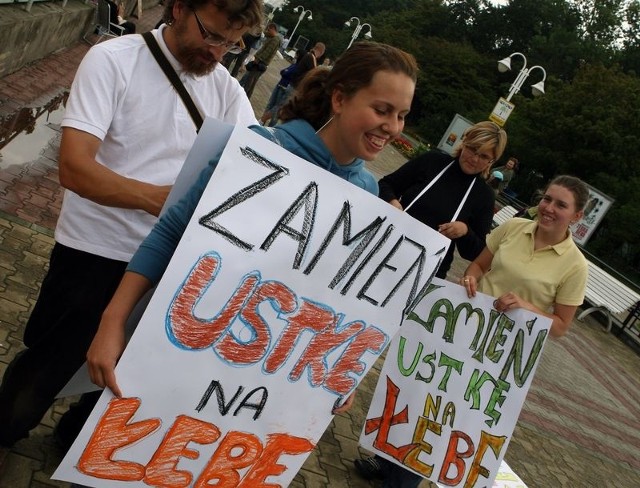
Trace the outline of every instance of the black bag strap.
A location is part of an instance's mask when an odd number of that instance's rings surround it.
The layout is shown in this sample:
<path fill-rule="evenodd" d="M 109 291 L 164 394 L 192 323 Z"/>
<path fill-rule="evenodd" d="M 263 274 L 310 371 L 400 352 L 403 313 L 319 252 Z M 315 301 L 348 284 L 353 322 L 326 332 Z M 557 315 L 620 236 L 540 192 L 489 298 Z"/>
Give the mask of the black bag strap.
<path fill-rule="evenodd" d="M 176 72 L 167 59 L 154 36 L 151 32 L 145 32 L 142 35 L 150 50 L 161 68 L 180 96 L 188 111 L 196 127 L 196 131 L 198 132 L 203 123 L 203 117 L 184 86 Z"/>

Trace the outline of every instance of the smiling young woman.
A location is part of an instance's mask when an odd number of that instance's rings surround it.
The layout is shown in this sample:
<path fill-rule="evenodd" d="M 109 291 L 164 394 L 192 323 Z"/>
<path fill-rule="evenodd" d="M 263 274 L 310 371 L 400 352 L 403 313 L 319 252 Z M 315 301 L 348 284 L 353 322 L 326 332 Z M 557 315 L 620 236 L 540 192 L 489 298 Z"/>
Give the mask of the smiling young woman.
<path fill-rule="evenodd" d="M 555 337 L 564 335 L 570 326 L 577 308 L 583 302 L 587 277 L 587 261 L 573 241 L 569 226 L 581 218 L 589 195 L 586 185 L 577 178 L 565 175 L 556 177 L 548 186 L 538 206 L 537 221 L 519 218 L 511 219 L 498 227 L 488 236 L 486 248 L 468 267 L 460 283 L 466 288 L 469 296 L 473 297 L 479 291 L 496 297 L 495 309 L 502 312 L 517 308 L 523 308 L 553 319 L 550 334 Z"/>
<path fill-rule="evenodd" d="M 409 110 L 415 87 L 418 66 L 413 56 L 391 46 L 375 43 L 356 43 L 337 60 L 332 70 L 317 68 L 309 72 L 299 87 L 295 97 L 284 106 L 280 117 L 287 122 L 273 128 L 252 125 L 251 130 L 277 143 L 289 151 L 377 196 L 378 186 L 374 177 L 364 168 L 364 158 L 373 158 L 401 130 L 405 115 Z M 140 247 L 130 262 L 124 277 L 103 315 L 98 331 L 90 347 L 87 358 L 91 378 L 97 385 L 109 387 L 115 395 L 121 396 L 113 369 L 124 348 L 124 328 L 127 317 L 139 299 L 161 277 L 204 190 L 219 161 L 214 158 L 203 172 L 198 181 L 181 201 L 166 213 L 172 217 L 161 219 Z M 336 412 L 348 408 L 352 400 L 348 399 Z M 354 140 L 346 141 L 345 134 Z"/>

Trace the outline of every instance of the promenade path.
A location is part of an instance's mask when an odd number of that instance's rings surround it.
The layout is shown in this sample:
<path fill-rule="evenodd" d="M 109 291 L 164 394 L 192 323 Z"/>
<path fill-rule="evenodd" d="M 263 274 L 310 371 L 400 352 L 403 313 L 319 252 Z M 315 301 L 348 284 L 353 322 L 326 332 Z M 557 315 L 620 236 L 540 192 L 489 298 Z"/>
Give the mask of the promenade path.
<path fill-rule="evenodd" d="M 530 488 L 572 487 L 633 488 L 640 486 L 640 357 L 632 348 L 604 331 L 602 325 L 589 316 L 584 323 L 575 322 L 566 337 L 548 342 L 505 458 Z M 57 175 L 57 155 L 60 130 L 54 119 L 55 112 L 47 127 L 51 135 L 41 135 L 39 125 L 31 136 L 20 136 L 0 151 L 0 306 L 0 374 L 4 373 L 7 364 L 23 346 L 21 341 L 24 325 L 35 302 L 53 242 L 53 232 L 62 197 Z M 378 363 L 358 389 L 356 403 L 350 412 L 336 416 L 291 486 L 298 488 L 346 487 L 358 488 L 382 485 L 362 480 L 354 471 L 353 460 L 367 454 L 357 442 L 379 371 Z M 80 43 L 0 79 L 0 118 L 20 108 L 42 107 L 69 88 L 77 65 L 89 46 Z M 67 483 L 49 480 L 62 455 L 52 440 L 52 428 L 71 400 L 57 402 L 29 438 L 19 442 L 9 455 L 0 476 L 0 488 L 34 488 L 67 487 Z M 256 114 L 260 114 L 285 62 L 277 59 L 258 83 L 252 99 Z M 387 148 L 371 169 L 378 177 L 397 168 L 405 160 L 393 148 Z M 36 154 L 23 159 L 11 150 L 22 137 L 35 137 L 38 142 L 19 142 L 25 147 L 36 145 Z M 161 7 L 144 12 L 138 31 L 152 27 L 161 15 Z M 455 279 L 460 276 L 466 264 L 457 258 L 449 277 Z M 421 487 L 433 486 L 425 480 Z"/>

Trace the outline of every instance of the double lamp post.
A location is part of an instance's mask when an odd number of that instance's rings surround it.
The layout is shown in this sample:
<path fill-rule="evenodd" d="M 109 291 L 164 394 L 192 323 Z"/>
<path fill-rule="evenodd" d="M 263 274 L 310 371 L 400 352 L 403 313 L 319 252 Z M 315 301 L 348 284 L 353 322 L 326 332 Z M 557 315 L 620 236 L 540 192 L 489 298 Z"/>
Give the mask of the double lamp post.
<path fill-rule="evenodd" d="M 349 27 L 351 26 L 351 22 L 356 21 L 356 26 L 353 33 L 347 49 L 348 50 L 356 39 L 357 39 L 361 31 L 364 27 L 368 27 L 368 31 L 363 34 L 366 39 L 371 39 L 372 35 L 371 31 L 372 31 L 371 25 L 367 23 L 361 24 L 359 17 L 350 17 L 352 18 L 345 22 L 345 26 Z"/>
<path fill-rule="evenodd" d="M 511 70 L 511 58 L 515 56 L 522 57 L 524 64 L 510 88 L 506 98 L 500 98 L 489 117 L 489 119 L 501 126 L 505 124 L 507 119 L 516 106 L 511 102 L 511 98 L 519 91 L 531 72 L 537 69 L 542 71 L 543 76 L 542 80 L 532 86 L 532 95 L 537 96 L 544 95 L 545 91 L 544 86 L 544 82 L 546 79 L 546 72 L 543 67 L 537 65 L 527 68 L 527 60 L 523 53 L 516 52 L 497 62 L 499 72 L 503 73 Z"/>
<path fill-rule="evenodd" d="M 289 40 L 292 41 L 295 33 L 300 23 L 305 17 L 308 13 L 308 18 L 309 20 L 313 20 L 312 15 L 312 11 L 304 8 L 303 6 L 299 5 L 292 10 L 296 13 L 300 11 L 300 14 L 297 22 L 290 36 L 289 35 Z"/>

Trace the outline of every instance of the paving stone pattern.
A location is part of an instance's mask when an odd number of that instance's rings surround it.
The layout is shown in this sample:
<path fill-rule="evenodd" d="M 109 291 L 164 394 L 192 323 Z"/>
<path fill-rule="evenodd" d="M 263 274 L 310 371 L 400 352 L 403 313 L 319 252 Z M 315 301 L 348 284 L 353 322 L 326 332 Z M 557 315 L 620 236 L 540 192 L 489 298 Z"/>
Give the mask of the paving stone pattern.
<path fill-rule="evenodd" d="M 640 358 L 633 348 L 605 332 L 601 324 L 589 317 L 585 323 L 575 322 L 566 338 L 548 342 L 505 458 L 530 488 L 564 487 L 637 488 L 640 484 Z M 35 302 L 53 242 L 53 232 L 62 197 L 57 175 L 58 131 L 36 160 L 26 164 L 12 165 L 6 160 L 0 170 L 0 374 L 20 349 L 24 325 Z M 357 477 L 352 461 L 367 454 L 357 443 L 381 364 L 379 360 L 358 389 L 355 405 L 350 412 L 336 416 L 291 486 L 301 488 L 382 486 L 380 482 L 369 482 Z M 0 112 L 46 103 L 51 95 L 69 87 L 78 63 L 88 48 L 87 44 L 79 43 L 0 80 Z M 52 481 L 50 477 L 63 455 L 52 441 L 52 428 L 71 400 L 57 402 L 29 438 L 19 442 L 9 455 L 0 477 L 0 488 L 28 488 L 67 487 L 67 483 Z M 286 61 L 276 60 L 258 83 L 251 101 L 259 117 Z M 405 161 L 396 150 L 388 148 L 370 169 L 379 177 L 397 167 Z M 161 6 L 144 13 L 141 29 L 151 27 L 160 16 Z M 466 265 L 457 257 L 449 277 L 454 280 L 461 275 Z M 424 480 L 422 487 L 435 486 Z"/>

